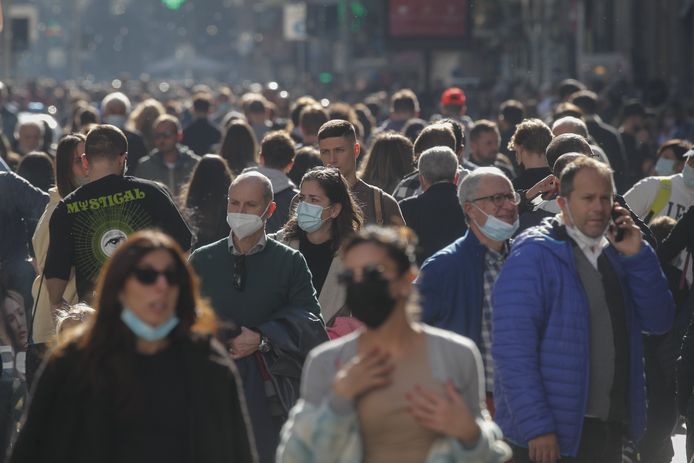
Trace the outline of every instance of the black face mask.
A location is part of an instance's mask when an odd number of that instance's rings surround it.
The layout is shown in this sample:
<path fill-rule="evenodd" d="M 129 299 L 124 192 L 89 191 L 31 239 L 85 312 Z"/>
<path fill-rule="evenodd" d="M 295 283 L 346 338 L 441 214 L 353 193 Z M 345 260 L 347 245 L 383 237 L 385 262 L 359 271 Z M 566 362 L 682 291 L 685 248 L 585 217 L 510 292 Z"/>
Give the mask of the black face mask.
<path fill-rule="evenodd" d="M 346 287 L 346 304 L 353 316 L 370 328 L 377 328 L 383 324 L 388 318 L 395 307 L 396 301 L 390 294 L 389 286 L 389 282 L 377 268 L 372 267 L 364 269 L 364 274 L 361 282 L 354 281 L 352 272 L 348 271 L 341 275 L 340 280 Z"/>

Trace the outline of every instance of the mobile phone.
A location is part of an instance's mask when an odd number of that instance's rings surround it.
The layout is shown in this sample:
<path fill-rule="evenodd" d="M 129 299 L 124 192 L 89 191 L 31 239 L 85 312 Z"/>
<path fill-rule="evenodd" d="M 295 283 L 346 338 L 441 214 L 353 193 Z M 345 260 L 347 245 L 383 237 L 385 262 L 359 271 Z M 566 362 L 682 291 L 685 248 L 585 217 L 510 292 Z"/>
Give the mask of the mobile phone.
<path fill-rule="evenodd" d="M 624 231 L 623 229 L 618 227 L 616 223 L 616 221 L 621 215 L 613 207 L 611 215 L 614 227 L 614 236 L 615 242 L 617 242 L 621 241 L 624 237 Z"/>

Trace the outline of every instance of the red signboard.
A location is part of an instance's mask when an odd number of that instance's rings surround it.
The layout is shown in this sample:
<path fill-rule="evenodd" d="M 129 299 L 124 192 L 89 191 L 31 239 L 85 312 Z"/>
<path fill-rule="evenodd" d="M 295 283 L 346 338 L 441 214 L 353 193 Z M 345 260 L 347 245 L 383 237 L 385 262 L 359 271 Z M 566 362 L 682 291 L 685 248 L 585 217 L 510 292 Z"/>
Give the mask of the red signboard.
<path fill-rule="evenodd" d="M 434 38 L 461 38 L 466 35 L 467 23 L 467 0 L 389 0 L 389 35 L 394 38 L 415 38 L 419 37 Z"/>

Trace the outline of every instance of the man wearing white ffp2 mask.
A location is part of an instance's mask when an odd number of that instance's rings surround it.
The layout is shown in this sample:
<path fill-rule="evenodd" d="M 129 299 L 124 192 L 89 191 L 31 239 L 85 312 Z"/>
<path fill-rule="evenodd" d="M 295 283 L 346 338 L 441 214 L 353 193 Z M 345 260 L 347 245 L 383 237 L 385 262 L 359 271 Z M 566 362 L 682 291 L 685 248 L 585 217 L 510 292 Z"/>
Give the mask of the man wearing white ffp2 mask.
<path fill-rule="evenodd" d="M 286 419 L 281 403 L 292 403 L 298 399 L 298 383 L 288 383 L 301 376 L 300 366 L 307 352 L 317 345 L 328 340 L 320 314 L 320 310 L 308 265 L 298 250 L 294 250 L 266 236 L 265 225 L 276 209 L 271 181 L 260 173 L 252 171 L 239 175 L 229 187 L 228 220 L 231 230 L 229 237 L 200 248 L 191 255 L 190 260 L 200 279 L 202 293 L 209 298 L 220 322 L 220 336 L 238 367 L 243 383 L 260 461 L 273 461 L 281 426 Z M 279 362 L 275 347 L 282 349 L 282 354 L 297 360 L 295 371 L 287 376 L 275 375 L 275 363 Z"/>

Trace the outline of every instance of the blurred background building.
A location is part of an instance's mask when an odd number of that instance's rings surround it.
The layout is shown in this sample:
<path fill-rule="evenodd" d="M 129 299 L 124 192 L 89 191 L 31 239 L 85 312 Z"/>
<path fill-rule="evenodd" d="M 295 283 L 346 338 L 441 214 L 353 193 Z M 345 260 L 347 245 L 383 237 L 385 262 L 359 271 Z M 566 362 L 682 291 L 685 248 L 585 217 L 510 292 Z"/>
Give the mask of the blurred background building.
<path fill-rule="evenodd" d="M 688 97 L 694 96 L 694 0 L 309 0 L 303 1 L 257 0 L 3 0 L 6 21 L 2 51 L 3 77 L 23 78 L 48 75 L 58 79 L 89 77 L 98 80 L 127 74 L 133 78 L 211 78 L 229 82 L 252 81 L 277 81 L 287 88 L 312 88 L 322 85 L 348 92 L 404 86 L 432 92 L 452 84 L 503 93 L 508 85 L 542 91 L 566 76 L 574 76 L 597 85 L 632 85 L 644 90 L 646 97 L 663 98 L 662 92 Z"/>

